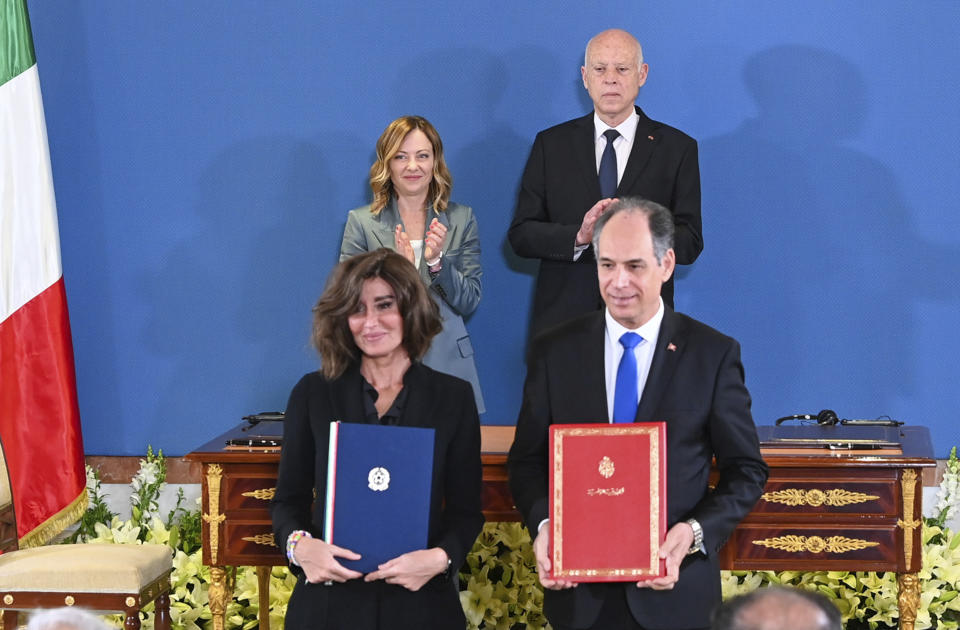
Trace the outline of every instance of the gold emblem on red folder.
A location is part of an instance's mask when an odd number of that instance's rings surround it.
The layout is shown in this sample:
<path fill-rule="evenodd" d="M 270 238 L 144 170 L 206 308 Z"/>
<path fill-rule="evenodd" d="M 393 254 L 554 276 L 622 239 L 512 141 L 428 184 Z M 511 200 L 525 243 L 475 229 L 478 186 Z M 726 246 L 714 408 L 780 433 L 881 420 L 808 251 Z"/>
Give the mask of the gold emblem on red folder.
<path fill-rule="evenodd" d="M 598 468 L 599 473 L 605 478 L 610 478 L 614 474 L 615 470 L 615 466 L 613 460 L 606 456 L 601 459 Z"/>

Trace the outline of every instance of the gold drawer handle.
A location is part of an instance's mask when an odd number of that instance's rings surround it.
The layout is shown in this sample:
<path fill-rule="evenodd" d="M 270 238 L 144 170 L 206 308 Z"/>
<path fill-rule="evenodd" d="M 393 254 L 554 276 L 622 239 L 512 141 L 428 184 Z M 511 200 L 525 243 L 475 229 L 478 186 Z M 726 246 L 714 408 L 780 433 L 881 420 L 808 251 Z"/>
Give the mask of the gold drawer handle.
<path fill-rule="evenodd" d="M 275 487 L 273 488 L 269 488 L 259 489 L 254 491 L 241 493 L 243 497 L 252 497 L 261 500 L 273 500 L 275 493 Z"/>
<path fill-rule="evenodd" d="M 788 535 L 779 537 L 752 541 L 753 544 L 789 552 L 831 553 L 838 554 L 880 545 L 879 543 L 865 540 L 848 538 L 841 536 L 833 536 L 825 539 L 819 536 L 807 536 Z"/>
<path fill-rule="evenodd" d="M 273 532 L 268 534 L 259 534 L 254 536 L 248 537 L 243 537 L 242 540 L 248 542 L 252 542 L 259 545 L 270 546 L 276 547 L 274 540 L 274 536 Z"/>
<path fill-rule="evenodd" d="M 761 500 L 793 506 L 806 505 L 816 507 L 823 505 L 836 507 L 878 500 L 880 496 L 838 489 L 832 489 L 825 491 L 814 489 L 807 490 L 795 488 L 791 488 L 773 492 L 763 493 Z"/>

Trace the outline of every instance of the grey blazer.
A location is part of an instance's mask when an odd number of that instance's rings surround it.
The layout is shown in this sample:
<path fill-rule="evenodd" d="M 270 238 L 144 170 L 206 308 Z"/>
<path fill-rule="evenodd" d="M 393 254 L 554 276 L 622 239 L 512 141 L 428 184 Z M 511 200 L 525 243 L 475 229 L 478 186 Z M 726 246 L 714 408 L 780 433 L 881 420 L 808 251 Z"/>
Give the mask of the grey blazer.
<path fill-rule="evenodd" d="M 439 307 L 443 321 L 443 330 L 433 341 L 422 362 L 437 371 L 448 373 L 467 381 L 472 385 L 478 411 L 483 414 L 485 409 L 471 342 L 463 320 L 477 308 L 482 294 L 481 282 L 482 272 L 477 222 L 470 207 L 451 202 L 443 213 L 429 208 L 425 226 L 436 217 L 447 229 L 441 271 L 432 279 L 424 260 L 420 262 L 419 273 Z M 372 214 L 369 205 L 354 209 L 349 212 L 340 251 L 340 262 L 355 255 L 383 247 L 395 250 L 394 227 L 402 222 L 394 199 L 377 215 Z M 413 238 L 424 235 L 409 235 Z"/>

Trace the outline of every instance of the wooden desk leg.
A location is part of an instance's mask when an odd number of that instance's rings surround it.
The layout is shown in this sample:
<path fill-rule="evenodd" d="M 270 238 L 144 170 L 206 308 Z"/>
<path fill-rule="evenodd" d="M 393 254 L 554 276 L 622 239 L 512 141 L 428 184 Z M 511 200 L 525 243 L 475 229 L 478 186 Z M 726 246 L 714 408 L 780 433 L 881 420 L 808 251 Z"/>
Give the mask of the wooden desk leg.
<path fill-rule="evenodd" d="M 259 614 L 259 628 L 266 630 L 270 630 L 269 605 L 271 567 L 265 566 L 257 566 L 256 569 L 258 584 Z"/>
<path fill-rule="evenodd" d="M 232 599 L 233 593 L 233 587 L 232 580 L 228 580 L 227 572 L 223 566 L 214 566 L 210 568 L 211 578 L 211 582 L 209 586 L 208 593 L 209 604 L 213 620 L 214 630 L 225 630 L 225 613 L 228 602 Z"/>
<path fill-rule="evenodd" d="M 898 602 L 901 630 L 914 630 L 920 599 L 920 583 L 918 574 L 914 573 L 903 573 L 898 575 L 898 581 L 899 591 Z"/>

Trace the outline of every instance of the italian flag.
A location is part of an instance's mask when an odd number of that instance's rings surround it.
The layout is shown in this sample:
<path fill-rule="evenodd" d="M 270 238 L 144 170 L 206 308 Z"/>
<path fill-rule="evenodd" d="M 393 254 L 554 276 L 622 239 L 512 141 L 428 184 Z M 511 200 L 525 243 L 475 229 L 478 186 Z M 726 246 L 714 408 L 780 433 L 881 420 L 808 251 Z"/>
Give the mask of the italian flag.
<path fill-rule="evenodd" d="M 86 480 L 70 330 L 62 275 L 57 217 L 43 108 L 34 49 L 25 0 L 0 0 L 0 440 L 10 479 L 20 547 L 44 545 L 87 509 Z"/>

